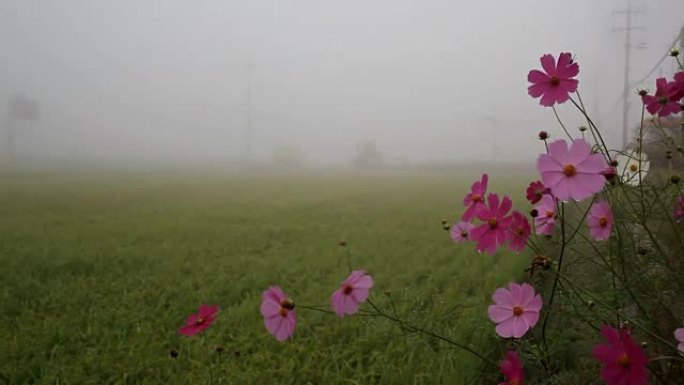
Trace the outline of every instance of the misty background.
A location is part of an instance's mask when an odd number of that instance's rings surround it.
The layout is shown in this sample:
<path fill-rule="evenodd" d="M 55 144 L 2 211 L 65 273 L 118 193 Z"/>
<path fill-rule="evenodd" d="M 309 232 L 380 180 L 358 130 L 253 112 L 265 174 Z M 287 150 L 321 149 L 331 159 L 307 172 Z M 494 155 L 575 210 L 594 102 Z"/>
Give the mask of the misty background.
<path fill-rule="evenodd" d="M 388 162 L 400 164 L 467 161 L 532 162 L 538 153 L 536 133 L 543 129 L 560 138 L 553 113 L 527 95 L 527 71 L 540 67 L 539 57 L 545 53 L 573 52 L 580 65 L 580 93 L 611 146 L 620 146 L 621 130 L 626 15 L 627 1 L 564 1 L 532 0 L 507 1 L 415 0 L 185 0 L 3 0 L 0 5 L 0 98 L 3 150 L 6 146 L 8 124 L 14 124 L 16 157 L 18 161 L 71 166 L 202 164 L 245 161 L 268 162 L 279 148 L 297 148 L 311 165 L 349 165 L 360 142 L 374 142 Z M 638 80 L 650 72 L 676 38 L 684 21 L 683 0 L 632 1 L 633 23 L 632 40 L 630 80 Z M 40 118 L 10 122 L 7 102 L 17 96 L 37 101 Z M 667 60 L 634 89 L 654 86 L 654 78 L 673 74 L 675 62 Z M 559 112 L 570 128 L 584 123 L 570 102 L 559 107 Z M 641 107 L 634 95 L 629 116 L 637 126 Z"/>

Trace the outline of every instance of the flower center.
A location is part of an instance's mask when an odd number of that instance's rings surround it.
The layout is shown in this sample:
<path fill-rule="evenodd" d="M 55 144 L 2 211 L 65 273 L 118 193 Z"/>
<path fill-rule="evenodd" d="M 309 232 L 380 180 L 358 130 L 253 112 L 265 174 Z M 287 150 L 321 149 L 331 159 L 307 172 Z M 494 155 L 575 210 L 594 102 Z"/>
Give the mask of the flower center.
<path fill-rule="evenodd" d="M 550 77 L 550 84 L 553 86 L 558 86 L 560 84 L 560 80 L 557 76 L 554 76 Z"/>
<path fill-rule="evenodd" d="M 287 317 L 289 310 L 283 307 L 281 307 L 279 311 L 279 315 L 283 317 Z"/>
<path fill-rule="evenodd" d="M 599 225 L 603 227 L 606 227 L 608 223 L 608 221 L 606 217 L 600 217 L 599 220 Z"/>
<path fill-rule="evenodd" d="M 546 215 L 547 218 L 551 218 L 554 217 L 555 213 L 553 211 L 547 210 L 545 215 Z"/>
<path fill-rule="evenodd" d="M 638 170 L 638 166 L 635 164 L 631 164 L 630 167 L 630 171 L 633 172 L 637 172 Z"/>
<path fill-rule="evenodd" d="M 471 196 L 471 200 L 474 202 L 481 202 L 482 198 L 480 195 L 476 194 L 472 194 Z"/>
<path fill-rule="evenodd" d="M 349 285 L 345 285 L 343 289 L 343 293 L 346 295 L 349 295 L 353 290 L 353 288 Z"/>
<path fill-rule="evenodd" d="M 508 381 L 508 385 L 520 385 L 522 384 L 518 378 L 514 378 Z"/>
<path fill-rule="evenodd" d="M 518 235 L 522 237 L 524 234 L 524 228 L 520 227 L 521 228 L 518 228 L 516 232 L 517 234 Z"/>
<path fill-rule="evenodd" d="M 618 364 L 624 368 L 629 366 L 630 360 L 627 354 L 623 352 L 618 358 L 617 361 Z"/>
<path fill-rule="evenodd" d="M 490 227 L 490 228 L 494 229 L 497 228 L 498 224 L 498 222 L 497 218 L 493 218 L 489 219 L 488 223 Z"/>
<path fill-rule="evenodd" d="M 198 317 L 200 318 L 197 318 L 195 324 L 198 325 L 202 325 L 205 321 L 206 320 L 202 317 Z"/>
<path fill-rule="evenodd" d="M 295 307 L 294 303 L 291 299 L 287 298 L 282 298 L 280 302 L 281 307 L 287 310 L 291 310 Z"/>
<path fill-rule="evenodd" d="M 574 165 L 570 164 L 568 164 L 563 167 L 563 172 L 566 176 L 571 177 L 575 176 L 577 173 L 577 171 Z"/>
<path fill-rule="evenodd" d="M 666 105 L 668 102 L 668 98 L 666 97 L 661 97 L 660 99 L 659 97 L 658 103 L 662 105 Z"/>
<path fill-rule="evenodd" d="M 513 309 L 513 314 L 516 316 L 520 316 L 522 315 L 524 311 L 522 307 L 519 306 L 515 306 Z"/>
<path fill-rule="evenodd" d="M 468 232 L 464 230 L 464 231 L 461 232 L 461 236 L 464 238 L 467 238 L 468 236 Z"/>

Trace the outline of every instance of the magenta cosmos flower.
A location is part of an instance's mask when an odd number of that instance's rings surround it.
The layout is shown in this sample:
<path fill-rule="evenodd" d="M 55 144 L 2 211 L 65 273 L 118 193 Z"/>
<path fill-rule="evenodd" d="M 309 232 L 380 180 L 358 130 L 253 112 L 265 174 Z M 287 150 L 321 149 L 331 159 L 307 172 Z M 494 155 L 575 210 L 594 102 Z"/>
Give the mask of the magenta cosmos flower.
<path fill-rule="evenodd" d="M 678 72 L 678 73 L 674 75 L 674 81 L 675 85 L 674 96 L 675 100 L 679 100 L 683 98 L 684 98 L 684 72 Z"/>
<path fill-rule="evenodd" d="M 593 355 L 595 359 L 602 363 L 601 377 L 607 385 L 648 385 L 648 376 L 646 367 L 648 363 L 648 358 L 643 349 L 633 340 L 628 331 L 624 329 L 618 330 L 605 324 L 601 329 L 601 333 L 609 344 L 598 344 L 593 350 Z"/>
<path fill-rule="evenodd" d="M 263 292 L 260 311 L 264 319 L 264 323 L 266 328 L 269 333 L 275 336 L 278 341 L 284 341 L 292 336 L 296 325 L 296 315 L 294 302 L 288 298 L 281 288 L 277 286 L 272 286 Z"/>
<path fill-rule="evenodd" d="M 517 211 L 513 211 L 509 225 L 508 238 L 510 251 L 521 252 L 525 247 L 531 231 L 529 223 L 523 214 Z"/>
<path fill-rule="evenodd" d="M 341 317 L 353 314 L 357 312 L 360 304 L 366 301 L 369 295 L 370 290 L 373 286 L 373 280 L 371 276 L 366 274 L 364 270 L 355 270 L 342 283 L 340 289 L 334 292 L 331 298 L 331 305 L 336 314 Z"/>
<path fill-rule="evenodd" d="M 664 78 L 658 78 L 656 81 L 656 91 L 654 95 L 642 95 L 642 101 L 649 113 L 653 115 L 657 114 L 662 117 L 679 113 L 681 109 L 681 105 L 679 103 L 679 99 L 681 99 L 680 91 L 680 87 L 677 81 L 669 82 Z"/>
<path fill-rule="evenodd" d="M 549 195 L 544 195 L 538 205 L 533 208 L 537 211 L 537 215 L 534 220 L 535 224 L 535 231 L 537 235 L 552 235 L 555 229 L 556 211 L 556 199 Z"/>
<path fill-rule="evenodd" d="M 683 216 L 684 218 L 684 196 L 679 196 L 676 201 L 674 206 L 673 215 L 676 222 L 679 223 L 682 218 Z"/>
<path fill-rule="evenodd" d="M 214 306 L 204 304 L 199 307 L 197 314 L 193 314 L 188 317 L 185 325 L 178 329 L 179 333 L 186 336 L 192 336 L 201 332 L 209 328 L 216 318 L 219 310 L 219 307 L 215 305 Z"/>
<path fill-rule="evenodd" d="M 539 314 L 542 307 L 542 300 L 540 295 L 536 294 L 532 286 L 526 283 L 519 285 L 515 283 L 509 283 L 508 289 L 502 288 L 497 289 L 493 295 L 494 305 L 490 305 L 488 309 L 488 314 L 490 319 L 497 324 L 496 331 L 499 336 L 505 338 L 521 338 L 528 330 L 536 325 L 539 319 Z"/>
<path fill-rule="evenodd" d="M 566 102 L 570 98 L 569 94 L 575 92 L 578 86 L 578 80 L 572 79 L 579 74 L 579 65 L 574 62 L 570 53 L 560 53 L 557 63 L 552 54 L 545 54 L 540 59 L 543 71 L 533 70 L 528 73 L 528 81 L 533 84 L 528 87 L 528 94 L 534 98 L 541 97 L 540 104 L 544 106 L 549 107 Z"/>
<path fill-rule="evenodd" d="M 505 359 L 500 362 L 500 371 L 508 381 L 498 384 L 501 385 L 524 385 L 524 377 L 525 377 L 523 368 L 522 363 L 518 355 L 515 351 L 507 351 Z"/>
<path fill-rule="evenodd" d="M 682 353 L 684 354 L 684 328 L 679 328 L 675 330 L 674 335 L 678 342 L 679 342 L 678 346 L 678 350 Z"/>
<path fill-rule="evenodd" d="M 571 199 L 578 201 L 585 199 L 600 191 L 604 186 L 606 181 L 602 172 L 608 167 L 602 155 L 592 153 L 591 145 L 583 139 L 574 139 L 569 149 L 567 142 L 562 139 L 549 143 L 548 148 L 548 154 L 543 154 L 539 156 L 537 163 L 544 184 L 550 188 L 552 194 L 557 198 L 564 201 Z"/>
<path fill-rule="evenodd" d="M 550 194 L 550 189 L 546 188 L 541 181 L 535 181 L 530 183 L 526 191 L 526 197 L 528 201 L 532 204 L 536 204 L 541 200 L 543 195 Z"/>
<path fill-rule="evenodd" d="M 607 201 L 601 201 L 593 204 L 587 216 L 587 223 L 590 235 L 596 240 L 607 240 L 610 236 L 612 228 L 613 218 L 612 211 Z"/>
<path fill-rule="evenodd" d="M 471 222 L 461 221 L 450 228 L 450 233 L 451 237 L 454 242 L 459 243 L 464 242 L 470 240 L 470 233 L 474 226 Z"/>
<path fill-rule="evenodd" d="M 466 221 L 471 221 L 475 216 L 478 209 L 486 204 L 484 202 L 485 195 L 488 185 L 488 174 L 482 174 L 480 181 L 475 181 L 471 187 L 471 192 L 467 194 L 463 200 L 463 204 L 466 208 L 466 211 L 462 214 L 461 220 Z"/>
<path fill-rule="evenodd" d="M 472 229 L 470 235 L 473 240 L 477 241 L 476 249 L 481 252 L 495 253 L 499 246 L 503 245 L 507 241 L 507 231 L 511 218 L 505 216 L 512 209 L 512 201 L 508 196 L 504 196 L 501 203 L 497 194 L 491 193 L 488 197 L 488 205 L 482 205 L 478 210 L 476 214 L 477 218 L 485 222 L 485 223 Z"/>

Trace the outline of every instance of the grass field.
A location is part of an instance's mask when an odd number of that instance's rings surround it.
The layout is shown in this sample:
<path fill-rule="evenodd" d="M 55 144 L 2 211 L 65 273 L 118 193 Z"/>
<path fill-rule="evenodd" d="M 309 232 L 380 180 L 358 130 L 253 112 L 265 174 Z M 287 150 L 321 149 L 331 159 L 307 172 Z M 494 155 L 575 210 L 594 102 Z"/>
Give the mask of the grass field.
<path fill-rule="evenodd" d="M 347 274 L 347 262 L 337 241 L 347 239 L 354 267 L 367 269 L 376 282 L 371 298 L 382 307 L 389 306 L 384 290 L 390 290 L 402 317 L 499 358 L 493 326 L 485 316 L 493 288 L 522 276 L 522 268 L 530 261 L 526 256 L 501 253 L 495 256 L 477 255 L 472 244 L 455 245 L 441 228 L 439 219 L 460 216 L 462 198 L 477 174 L 462 175 L 214 176 L 165 175 L 45 176 L 5 177 L 0 183 L 0 383 L 27 384 L 477 384 L 482 364 L 478 359 L 424 336 L 407 333 L 387 321 L 368 317 L 339 318 L 299 308 L 294 340 L 281 344 L 265 331 L 258 309 L 262 290 L 278 283 L 299 304 L 327 306 L 330 296 Z M 219 319 L 205 334 L 190 338 L 178 336 L 177 329 L 201 302 L 221 305 Z M 494 176 L 489 184 L 494 190 L 508 193 L 525 211 L 522 180 L 514 175 Z M 179 352 L 177 359 L 170 356 L 172 348 Z M 224 352 L 216 353 L 216 345 L 224 346 Z"/>

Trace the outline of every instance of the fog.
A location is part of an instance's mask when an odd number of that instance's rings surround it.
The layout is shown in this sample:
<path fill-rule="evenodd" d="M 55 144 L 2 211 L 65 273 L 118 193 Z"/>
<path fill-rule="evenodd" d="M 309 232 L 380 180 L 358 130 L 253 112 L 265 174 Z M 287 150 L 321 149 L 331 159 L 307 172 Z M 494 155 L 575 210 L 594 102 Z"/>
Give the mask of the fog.
<path fill-rule="evenodd" d="M 0 100 L 3 149 L 7 149 L 7 129 L 12 125 L 16 162 L 71 166 L 195 164 L 270 162 L 277 149 L 298 153 L 310 165 L 350 165 L 360 143 L 374 142 L 388 164 L 468 161 L 525 162 L 537 156 L 536 133 L 542 129 L 558 133 L 553 113 L 528 96 L 526 73 L 537 66 L 543 53 L 573 52 L 580 65 L 580 93 L 613 146 L 620 143 L 624 57 L 625 15 L 626 1 L 577 0 L 573 1 L 522 0 L 514 1 L 407 0 L 3 0 L 0 4 Z M 684 23 L 684 0 L 633 1 L 633 27 L 633 45 L 630 78 L 633 82 L 647 74 L 665 53 Z M 7 103 L 17 97 L 36 101 L 41 113 L 29 119 L 12 119 Z M 651 87 L 656 76 L 672 74 L 675 65 L 667 60 L 644 82 L 633 87 Z M 571 128 L 583 122 L 568 102 L 558 110 Z M 629 118 L 638 123 L 640 108 L 635 97 Z"/>

